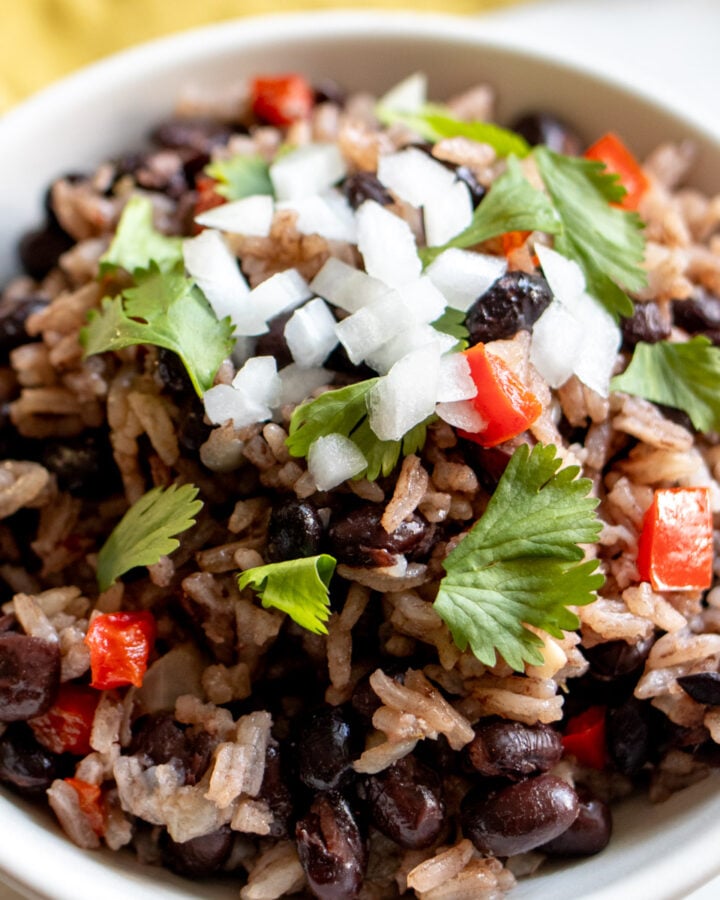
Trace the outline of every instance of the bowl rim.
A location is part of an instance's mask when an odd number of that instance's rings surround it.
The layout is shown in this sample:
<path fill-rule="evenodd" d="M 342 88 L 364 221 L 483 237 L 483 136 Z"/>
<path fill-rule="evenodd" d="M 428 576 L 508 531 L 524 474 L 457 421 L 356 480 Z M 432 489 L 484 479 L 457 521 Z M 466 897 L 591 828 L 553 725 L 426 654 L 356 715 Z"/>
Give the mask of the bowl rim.
<path fill-rule="evenodd" d="M 657 111 L 670 114 L 689 125 L 720 150 L 720 123 L 707 118 L 701 110 L 689 107 L 663 85 L 662 92 L 622 63 L 609 72 L 590 62 L 563 62 L 552 50 L 526 46 L 521 35 L 517 39 L 484 30 L 484 17 L 405 11 L 340 9 L 336 10 L 284 13 L 235 19 L 178 32 L 125 49 L 67 75 L 11 108 L 0 120 L 0 138 L 31 126 L 45 108 L 74 108 L 81 96 L 101 96 L 111 84 L 131 81 L 128 72 L 137 67 L 155 74 L 176 67 L 178 56 L 192 66 L 192 61 L 206 59 L 211 47 L 220 54 L 252 43 L 283 40 L 330 40 L 339 34 L 367 39 L 378 35 L 395 40 L 445 40 L 471 47 L 485 47 L 542 63 L 569 74 L 580 73 L 638 100 Z M 89 900 L 97 895 L 99 877 L 107 900 L 125 900 L 130 879 L 134 897 L 185 898 L 188 893 L 154 882 L 147 888 L 137 877 L 106 866 L 102 857 L 77 850 L 57 829 L 36 824 L 26 817 L 22 804 L 11 803 L 2 792 L 0 802 L 10 840 L 0 843 L 0 874 L 27 896 L 71 900 Z M 679 897 L 720 873 L 720 860 L 715 859 L 716 838 L 708 815 L 694 832 L 694 857 L 704 850 L 705 864 L 691 873 L 684 864 L 681 845 L 654 862 L 665 887 Z M 37 865 L 39 859 L 54 860 L 74 869 L 78 880 L 71 886 L 60 882 L 49 867 Z M 23 830 L 29 823 L 39 835 L 35 836 L 37 856 L 21 852 Z M 619 896 L 616 885 L 606 889 L 600 886 L 585 898 L 595 900 L 608 900 Z M 642 892 L 640 873 L 632 879 L 633 889 Z M 701 797 L 701 790 L 690 789 L 695 797 Z"/>

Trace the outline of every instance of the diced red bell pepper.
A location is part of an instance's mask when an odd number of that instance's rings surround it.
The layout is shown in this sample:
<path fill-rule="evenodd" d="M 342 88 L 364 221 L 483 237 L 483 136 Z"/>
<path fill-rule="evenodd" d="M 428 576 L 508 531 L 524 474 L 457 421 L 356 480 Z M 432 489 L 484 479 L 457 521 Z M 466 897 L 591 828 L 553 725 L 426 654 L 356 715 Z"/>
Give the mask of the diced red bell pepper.
<path fill-rule="evenodd" d="M 53 705 L 46 713 L 28 720 L 38 742 L 57 754 L 67 752 L 82 756 L 91 752 L 90 738 L 95 712 L 100 699 L 100 694 L 89 686 L 65 683 L 60 686 L 57 697 Z"/>
<path fill-rule="evenodd" d="M 307 80 L 298 74 L 281 75 L 256 77 L 251 83 L 251 102 L 253 113 L 259 120 L 275 126 L 287 126 L 298 120 L 308 118 L 314 104 L 314 92 Z"/>
<path fill-rule="evenodd" d="M 102 690 L 133 684 L 137 687 L 141 686 L 156 633 L 155 619 L 150 611 L 102 613 L 93 619 L 86 634 L 85 641 L 90 650 L 92 687 Z"/>
<path fill-rule="evenodd" d="M 523 385 L 515 375 L 497 355 L 487 352 L 484 343 L 479 343 L 463 352 L 469 364 L 471 376 L 477 388 L 477 395 L 470 401 L 486 424 L 478 433 L 460 432 L 463 436 L 485 447 L 493 447 L 522 433 L 536 420 L 542 411 L 542 405 L 535 395 Z"/>
<path fill-rule="evenodd" d="M 654 590 L 704 590 L 711 586 L 713 574 L 713 528 L 709 489 L 705 487 L 657 488 L 652 502 L 645 515 L 639 540 L 637 566 L 641 581 L 650 581 Z"/>
<path fill-rule="evenodd" d="M 580 714 L 568 720 L 562 742 L 565 753 L 574 756 L 581 765 L 600 770 L 606 766 L 608 760 L 606 745 L 606 708 L 602 706 L 592 706 Z"/>
<path fill-rule="evenodd" d="M 64 779 L 77 793 L 80 810 L 85 814 L 92 829 L 98 836 L 102 836 L 105 831 L 102 791 L 100 787 L 77 778 L 71 777 Z"/>
<path fill-rule="evenodd" d="M 616 134 L 609 132 L 596 141 L 584 154 L 586 158 L 603 162 L 610 173 L 617 174 L 626 193 L 622 200 L 617 204 L 620 208 L 627 210 L 636 210 L 642 197 L 649 186 L 649 182 L 638 161 L 627 147 Z"/>
<path fill-rule="evenodd" d="M 217 192 L 217 186 L 218 182 L 214 179 L 207 175 L 200 173 L 195 177 L 195 185 L 197 196 L 195 203 L 193 215 L 194 218 L 201 214 L 226 202 L 225 198 Z M 202 226 L 194 225 L 194 229 L 198 233 L 202 230 Z"/>

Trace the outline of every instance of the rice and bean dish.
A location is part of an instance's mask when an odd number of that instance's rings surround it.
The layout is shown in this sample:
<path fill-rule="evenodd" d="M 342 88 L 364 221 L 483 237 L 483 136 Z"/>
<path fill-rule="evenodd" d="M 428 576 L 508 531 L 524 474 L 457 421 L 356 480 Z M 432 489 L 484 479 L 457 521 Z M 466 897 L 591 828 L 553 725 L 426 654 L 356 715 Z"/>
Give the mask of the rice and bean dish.
<path fill-rule="evenodd" d="M 379 99 L 294 75 L 258 77 L 215 94 L 189 89 L 146 144 L 86 172 L 64 174 L 47 190 L 46 221 L 19 246 L 24 273 L 5 286 L 0 305 L 0 781 L 12 791 L 47 802 L 70 839 L 83 848 L 123 849 L 189 878 L 226 877 L 245 900 L 297 895 L 327 899 L 414 896 L 427 900 L 501 897 L 548 859 L 599 853 L 612 837 L 612 802 L 641 789 L 656 801 L 711 774 L 720 741 L 720 593 L 715 585 L 714 526 L 720 507 L 720 201 L 685 185 L 694 161 L 692 145 L 664 145 L 640 162 L 617 134 L 581 136 L 547 110 L 533 110 L 505 127 L 493 123 L 494 90 L 483 84 L 440 104 L 427 102 L 424 76 L 414 75 Z"/>

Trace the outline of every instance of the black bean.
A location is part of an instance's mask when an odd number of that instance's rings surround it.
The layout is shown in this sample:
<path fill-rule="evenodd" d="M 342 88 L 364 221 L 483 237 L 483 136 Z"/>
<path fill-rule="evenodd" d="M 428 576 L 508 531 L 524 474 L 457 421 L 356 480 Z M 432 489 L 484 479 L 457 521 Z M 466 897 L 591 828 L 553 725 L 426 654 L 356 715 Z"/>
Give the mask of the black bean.
<path fill-rule="evenodd" d="M 606 743 L 609 755 L 616 769 L 622 774 L 629 776 L 636 774 L 650 759 L 652 740 L 651 721 L 647 705 L 634 697 L 630 697 L 618 707 L 609 709 L 606 718 Z"/>
<path fill-rule="evenodd" d="M 232 129 L 225 123 L 213 119 L 198 117 L 178 118 L 167 119 L 158 125 L 153 131 L 151 137 L 156 143 L 165 148 L 177 150 L 189 150 L 195 153 L 210 156 L 214 148 L 227 142 L 232 134 Z"/>
<path fill-rule="evenodd" d="M 107 432 L 100 430 L 90 430 L 75 438 L 51 439 L 44 444 L 42 456 L 43 465 L 56 475 L 61 489 L 80 496 L 107 495 L 120 487 L 119 473 L 114 463 L 112 451 Z"/>
<path fill-rule="evenodd" d="M 200 448 L 207 440 L 213 428 L 205 422 L 205 412 L 202 403 L 194 392 L 185 396 L 179 406 L 179 421 L 177 427 L 178 442 L 185 451 L 192 455 L 197 455 Z"/>
<path fill-rule="evenodd" d="M 355 900 L 362 887 L 367 860 L 366 847 L 355 819 L 346 800 L 340 794 L 320 794 L 315 799 L 307 815 L 297 823 L 295 833 L 300 861 L 306 874 L 308 885 L 313 895 L 321 900 Z"/>
<path fill-rule="evenodd" d="M 442 829 L 445 809 L 442 797 L 442 787 L 440 775 L 411 756 L 407 756 L 381 772 L 366 779 L 366 790 L 373 824 L 384 834 L 396 843 L 407 849 L 422 849 L 431 846 L 437 839 Z"/>
<path fill-rule="evenodd" d="M 21 263 L 26 273 L 35 280 L 42 280 L 58 263 L 59 257 L 73 246 L 74 240 L 57 226 L 51 224 L 26 233 L 21 239 L 18 250 Z"/>
<path fill-rule="evenodd" d="M 176 353 L 160 346 L 157 350 L 157 357 L 155 367 L 156 374 L 164 386 L 171 395 L 181 397 L 194 392 L 188 373 L 181 359 Z"/>
<path fill-rule="evenodd" d="M 342 184 L 342 190 L 352 208 L 356 210 L 367 200 L 372 200 L 384 206 L 393 203 L 392 197 L 376 176 L 371 172 L 361 171 L 348 176 Z"/>
<path fill-rule="evenodd" d="M 545 112 L 527 112 L 515 120 L 511 125 L 511 129 L 522 136 L 531 146 L 544 145 L 557 152 L 569 155 L 580 155 L 584 143 L 578 134 L 562 119 L 552 114 Z"/>
<path fill-rule="evenodd" d="M 486 188 L 477 179 L 472 170 L 465 166 L 461 165 L 454 168 L 457 179 L 465 184 L 469 191 L 473 207 L 476 208 L 484 198 L 486 193 Z"/>
<path fill-rule="evenodd" d="M 200 878 L 208 876 L 220 869 L 229 856 L 233 843 L 233 834 L 229 826 L 224 826 L 215 831 L 180 843 L 174 841 L 168 834 L 164 834 L 162 842 L 162 857 L 165 865 L 180 875 L 190 878 Z"/>
<path fill-rule="evenodd" d="M 612 681 L 637 672 L 643 667 L 654 641 L 654 635 L 633 644 L 620 640 L 610 641 L 598 644 L 584 651 L 585 656 L 590 665 L 590 672 L 595 679 L 603 681 Z"/>
<path fill-rule="evenodd" d="M 490 795 L 481 787 L 472 790 L 464 799 L 461 808 L 463 831 L 482 853 L 491 853 L 498 856 L 508 856 L 529 851 L 553 839 L 566 830 L 577 817 L 579 806 L 577 795 L 567 782 L 553 775 L 544 774 L 514 784 Z"/>
<path fill-rule="evenodd" d="M 694 674 L 678 677 L 677 682 L 691 698 L 700 703 L 715 706 L 720 706 L 720 672 L 703 672 Z"/>
<path fill-rule="evenodd" d="M 261 356 L 273 356 L 279 369 L 293 362 L 292 356 L 284 336 L 284 329 L 293 312 L 292 311 L 273 317 L 268 323 L 268 332 L 258 337 L 255 346 L 255 354 Z"/>
<path fill-rule="evenodd" d="M 293 816 L 294 808 L 293 796 L 289 786 L 284 764 L 284 757 L 279 743 L 271 738 L 266 751 L 265 766 L 260 796 L 268 805 L 273 815 L 273 820 L 270 826 L 270 835 L 275 838 L 282 839 L 288 839 L 290 822 Z"/>
<path fill-rule="evenodd" d="M 369 682 L 373 670 L 359 680 L 356 685 L 351 698 L 351 705 L 354 711 L 363 719 L 369 721 L 382 703 Z M 384 673 L 400 684 L 404 684 L 404 675 L 408 668 L 408 661 L 396 661 L 388 663 L 383 663 L 381 667 Z"/>
<path fill-rule="evenodd" d="M 325 78 L 313 85 L 315 97 L 315 103 L 317 104 L 325 102 L 332 103 L 340 107 L 344 107 L 346 100 L 346 91 L 342 86 L 332 79 Z"/>
<path fill-rule="evenodd" d="M 290 500 L 272 509 L 268 527 L 267 557 L 272 562 L 276 562 L 313 556 L 319 552 L 323 534 L 323 525 L 316 507 L 310 501 Z"/>
<path fill-rule="evenodd" d="M 6 361 L 10 351 L 23 344 L 38 339 L 29 337 L 26 330 L 26 323 L 29 316 L 44 309 L 48 303 L 47 298 L 36 296 L 3 300 L 0 304 L 0 360 Z"/>
<path fill-rule="evenodd" d="M 175 721 L 169 713 L 158 713 L 143 716 L 136 721 L 133 730 L 133 738 L 130 748 L 131 753 L 142 756 L 146 764 L 157 765 L 172 763 L 183 770 L 186 785 L 196 784 L 202 777 L 209 765 L 214 747 L 213 739 L 205 731 L 195 735 L 187 732 Z"/>
<path fill-rule="evenodd" d="M 298 775 L 303 784 L 316 791 L 332 790 L 346 783 L 355 774 L 352 765 L 354 738 L 349 720 L 343 707 L 322 706 L 305 715 L 298 725 L 297 755 Z"/>
<path fill-rule="evenodd" d="M 407 554 L 413 558 L 421 558 L 429 552 L 434 534 L 434 527 L 418 513 L 403 522 L 391 533 L 386 532 L 380 522 L 384 511 L 380 506 L 364 505 L 331 521 L 328 536 L 332 554 L 341 561 L 350 565 L 367 566 L 385 566 L 394 564 L 394 554 Z"/>
<path fill-rule="evenodd" d="M 592 796 L 580 794 L 578 816 L 566 831 L 539 848 L 540 852 L 553 856 L 572 857 L 581 857 L 593 855 L 604 849 L 609 842 L 612 831 L 612 817 L 610 807 L 603 801 Z"/>
<path fill-rule="evenodd" d="M 714 343 L 718 343 L 717 337 L 720 333 L 720 297 L 699 286 L 689 299 L 672 302 L 672 310 L 675 324 L 692 334 L 703 332 L 708 332 Z"/>
<path fill-rule="evenodd" d="M 0 633 L 0 722 L 8 722 L 24 720 L 41 714 L 48 710 L 54 701 L 60 681 L 60 653 L 58 644 L 33 637 L 11 632 Z"/>
<path fill-rule="evenodd" d="M 552 301 L 552 294 L 546 280 L 541 275 L 531 275 L 518 270 L 506 273 L 494 282 L 487 291 L 476 300 L 468 312 L 466 322 L 472 344 L 512 337 L 520 330 L 531 330 L 532 326 Z"/>
<path fill-rule="evenodd" d="M 490 777 L 504 777 L 515 781 L 534 773 L 549 771 L 562 757 L 562 742 L 559 733 L 545 724 L 529 725 L 506 720 L 482 722 L 475 729 L 475 736 L 466 749 L 467 756 L 472 768 L 481 774 Z"/>
<path fill-rule="evenodd" d="M 7 728 L 0 739 L 0 781 L 8 784 L 21 793 L 29 795 L 43 794 L 60 774 L 59 757 L 37 742 L 30 728 L 23 723 L 15 723 Z"/>
<path fill-rule="evenodd" d="M 671 332 L 671 323 L 669 317 L 663 313 L 657 303 L 651 301 L 636 303 L 633 315 L 627 318 L 622 319 L 621 324 L 623 343 L 626 349 L 633 348 L 640 342 L 655 343 L 668 338 Z"/>

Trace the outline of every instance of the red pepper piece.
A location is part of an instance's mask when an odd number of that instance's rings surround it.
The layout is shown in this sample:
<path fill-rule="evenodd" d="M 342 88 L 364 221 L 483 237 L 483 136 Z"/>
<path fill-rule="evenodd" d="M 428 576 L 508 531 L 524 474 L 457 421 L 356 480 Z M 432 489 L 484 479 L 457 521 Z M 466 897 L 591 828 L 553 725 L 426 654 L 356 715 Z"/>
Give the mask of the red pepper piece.
<path fill-rule="evenodd" d="M 625 210 L 636 210 L 643 195 L 649 186 L 649 182 L 638 161 L 627 147 L 616 134 L 609 132 L 596 141 L 584 154 L 586 158 L 603 162 L 609 172 L 618 175 L 621 183 L 626 191 L 624 198 L 616 205 Z"/>
<path fill-rule="evenodd" d="M 64 779 L 77 793 L 80 809 L 86 816 L 92 829 L 98 836 L 102 836 L 105 831 L 102 791 L 100 787 L 77 778 L 71 777 Z"/>
<path fill-rule="evenodd" d="M 85 641 L 90 650 L 90 656 L 92 679 L 91 684 L 94 688 L 105 690 L 130 684 L 140 687 L 147 667 L 148 658 L 155 639 L 156 627 L 153 615 L 149 611 L 102 613 L 93 619 L 88 629 Z"/>
<path fill-rule="evenodd" d="M 28 720 L 37 740 L 46 747 L 56 753 L 68 752 L 77 755 L 86 755 L 91 751 L 90 738 L 94 717 L 101 694 L 87 686 L 65 683 L 60 686 L 56 700 L 52 707 L 42 715 Z"/>
<path fill-rule="evenodd" d="M 225 198 L 217 192 L 217 186 L 218 182 L 214 179 L 202 173 L 196 176 L 195 183 L 197 197 L 194 208 L 193 218 L 209 210 L 227 202 Z M 197 234 L 203 230 L 201 226 L 194 224 L 194 229 Z"/>
<path fill-rule="evenodd" d="M 639 540 L 637 566 L 641 581 L 649 581 L 654 590 L 704 590 L 711 586 L 713 574 L 713 543 L 712 512 L 710 506 L 709 489 L 704 487 L 656 489 L 652 502 L 645 515 Z"/>
<path fill-rule="evenodd" d="M 542 410 L 542 405 L 535 395 L 525 387 L 501 359 L 493 353 L 487 353 L 483 343 L 479 343 L 463 352 L 470 366 L 470 374 L 478 390 L 477 395 L 470 401 L 487 425 L 477 433 L 461 432 L 463 436 L 485 447 L 493 447 L 522 433 L 537 419 Z"/>
<path fill-rule="evenodd" d="M 607 763 L 606 734 L 606 708 L 602 706 L 592 706 L 580 714 L 570 719 L 567 723 L 562 742 L 565 753 L 574 756 L 581 765 L 596 769 L 603 769 Z"/>
<path fill-rule="evenodd" d="M 287 126 L 298 120 L 308 118 L 314 104 L 314 92 L 305 78 L 296 74 L 257 77 L 251 83 L 251 102 L 253 113 L 259 120 L 275 126 Z"/>

